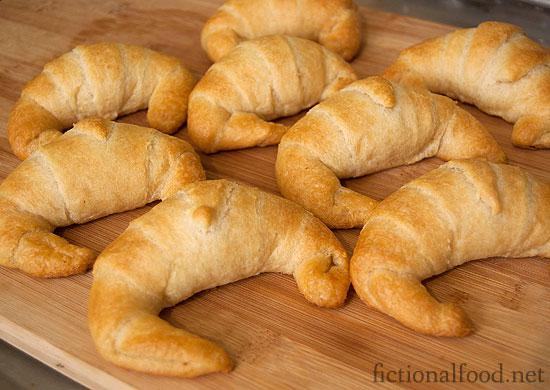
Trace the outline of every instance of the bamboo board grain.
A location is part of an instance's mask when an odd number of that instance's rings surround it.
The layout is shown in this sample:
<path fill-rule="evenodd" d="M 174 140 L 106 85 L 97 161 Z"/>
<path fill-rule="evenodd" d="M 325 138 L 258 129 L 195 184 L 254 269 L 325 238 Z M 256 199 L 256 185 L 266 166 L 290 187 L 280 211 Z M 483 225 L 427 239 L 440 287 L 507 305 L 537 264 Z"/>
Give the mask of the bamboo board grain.
<path fill-rule="evenodd" d="M 193 379 L 158 377 L 124 370 L 102 360 L 95 351 L 87 326 L 87 301 L 92 279 L 91 274 L 53 280 L 40 280 L 6 268 L 0 268 L 0 334 L 2 338 L 87 386 L 99 389 L 220 389 L 265 389 L 332 388 L 363 389 L 376 385 L 386 388 L 489 388 L 504 386 L 545 388 L 550 378 L 550 279 L 548 261 L 540 258 L 516 259 L 495 258 L 466 264 L 426 282 L 428 289 L 440 300 L 455 303 L 464 308 L 476 326 L 475 335 L 460 339 L 436 338 L 419 335 L 386 316 L 366 307 L 351 289 L 345 307 L 331 310 L 312 306 L 304 300 L 290 275 L 265 274 L 202 293 L 160 314 L 171 323 L 219 343 L 233 359 L 236 368 L 229 374 L 213 374 Z M 110 40 L 146 46 L 182 58 L 199 78 L 211 64 L 199 45 L 201 26 L 222 2 L 218 0 L 156 1 L 25 1 L 5 0 L 0 2 L 0 145 L 0 179 L 4 178 L 20 163 L 11 151 L 6 138 L 6 124 L 11 107 L 25 84 L 49 61 L 68 51 L 78 44 Z M 421 40 L 451 31 L 453 27 L 362 8 L 364 39 L 361 54 L 351 63 L 361 77 L 378 74 L 390 64 L 400 50 Z M 278 193 L 274 176 L 275 146 L 200 156 L 210 179 L 223 177 Z M 58 233 L 72 241 L 99 252 L 127 227 L 128 222 L 151 208 L 147 207 L 107 217 L 84 225 L 58 229 Z M 531 151 L 514 148 L 510 143 L 511 125 L 497 118 L 487 116 L 471 107 L 465 107 L 485 124 L 508 155 L 510 162 L 550 181 L 550 151 Z M 347 186 L 380 200 L 407 182 L 443 163 L 433 158 L 407 167 L 401 167 L 353 180 L 344 180 Z M 463 383 L 426 383 L 428 378 L 416 382 L 425 371 L 458 371 L 460 367 L 473 373 L 462 378 Z M 351 254 L 359 233 L 355 230 L 334 231 Z M 141 112 L 120 120 L 145 125 L 145 114 Z M 485 384 L 483 370 L 496 375 Z M 378 362 L 378 370 L 385 373 L 385 382 L 373 371 Z M 483 375 L 474 383 L 468 383 L 475 373 Z M 188 139 L 185 128 L 177 136 Z M 282 121 L 292 123 L 297 118 L 289 118 Z"/>

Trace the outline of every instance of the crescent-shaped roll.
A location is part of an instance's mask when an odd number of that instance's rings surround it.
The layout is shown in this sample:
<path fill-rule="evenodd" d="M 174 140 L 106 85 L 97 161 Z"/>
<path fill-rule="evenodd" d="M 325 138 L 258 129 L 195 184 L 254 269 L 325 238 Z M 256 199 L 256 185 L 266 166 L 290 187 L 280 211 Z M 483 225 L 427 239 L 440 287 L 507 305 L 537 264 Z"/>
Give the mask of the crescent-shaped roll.
<path fill-rule="evenodd" d="M 92 264 L 96 256 L 93 251 L 71 244 L 53 232 L 56 227 L 86 222 L 114 213 L 137 208 L 155 200 L 167 198 L 189 182 L 206 179 L 198 156 L 187 142 L 152 129 L 126 124 L 111 122 L 97 117 L 86 119 L 75 124 L 74 128 L 37 150 L 17 167 L 0 185 L 0 264 L 19 269 L 34 276 L 47 277 L 65 276 L 85 272 Z"/>
<path fill-rule="evenodd" d="M 491 163 L 481 159 L 451 161 L 407 184 L 380 203 L 370 216 L 361 233 L 351 261 L 351 279 L 356 292 L 365 303 L 393 317 L 408 327 L 425 334 L 440 336 L 463 336 L 473 332 L 473 326 L 462 310 L 451 303 L 439 303 L 426 289 L 420 281 L 451 269 L 470 260 L 492 257 L 526 257 L 537 256 L 550 257 L 550 183 L 541 181 L 522 169 L 508 165 Z"/>
<path fill-rule="evenodd" d="M 512 135 L 512 143 L 517 147 L 550 148 L 550 50 L 529 39 L 521 28 L 511 24 L 499 22 L 483 22 L 477 28 L 461 29 L 444 36 L 425 41 L 402 51 L 396 61 L 382 75 L 388 79 L 411 85 L 422 85 L 434 92 L 444 94 L 464 102 L 472 104 L 484 112 L 501 117 L 509 122 L 515 123 Z"/>
<path fill-rule="evenodd" d="M 485 128 L 471 115 L 459 107 L 449 98 L 431 93 L 423 88 L 409 88 L 375 76 L 355 82 L 313 108 L 289 130 L 280 142 L 276 163 L 276 173 L 279 189 L 285 197 L 295 201 L 311 212 L 332 228 L 345 228 L 362 227 L 368 215 L 377 202 L 370 198 L 342 186 L 339 179 L 361 176 L 393 167 L 413 163 L 425 158 L 435 156 L 448 160 L 460 158 L 483 157 L 496 162 L 505 162 L 506 156 Z"/>
<path fill-rule="evenodd" d="M 171 133 L 177 130 L 186 119 L 188 98 L 195 83 L 195 79 L 184 64 L 176 58 L 142 47 L 109 42 L 80 45 L 71 51 L 45 65 L 43 71 L 29 82 L 24 88 L 19 99 L 12 109 L 7 126 L 9 142 L 15 154 L 21 159 L 25 159 L 41 145 L 48 143 L 62 134 L 62 130 L 69 128 L 76 122 L 88 117 L 97 116 L 112 120 L 121 115 L 128 114 L 148 107 L 147 118 L 151 126 L 165 133 Z"/>
<path fill-rule="evenodd" d="M 269 35 L 290 35 L 316 41 L 347 60 L 351 60 L 355 56 L 359 49 L 361 41 L 361 33 L 358 6 L 351 0 L 229 0 L 220 7 L 217 11 L 206 23 L 201 32 L 201 45 L 213 62 L 217 61 L 242 41 Z"/>
<path fill-rule="evenodd" d="M 127 230 L 101 253 L 94 267 L 94 276 L 89 305 L 89 326 L 97 349 L 104 358 L 122 367 L 154 374 L 190 377 L 217 371 L 230 371 L 232 366 L 231 360 L 222 349 L 212 342 L 172 326 L 157 316 L 163 308 L 172 306 L 200 291 L 229 283 L 265 272 L 276 272 L 294 275 L 299 289 L 308 301 L 321 306 L 336 307 L 344 303 L 349 285 L 349 265 L 347 255 L 339 241 L 324 224 L 295 203 L 250 187 L 223 180 L 192 183 L 159 204 L 146 214 L 131 222 Z"/>
<path fill-rule="evenodd" d="M 211 153 L 218 151 L 276 144 L 287 130 L 287 126 L 280 124 L 268 122 L 277 118 L 292 115 L 312 106 L 357 79 L 352 67 L 339 56 L 316 43 L 305 39 L 286 36 L 273 35 L 243 42 L 218 62 L 212 65 L 196 86 L 190 96 L 188 125 L 189 135 L 194 145 L 204 152 Z"/>

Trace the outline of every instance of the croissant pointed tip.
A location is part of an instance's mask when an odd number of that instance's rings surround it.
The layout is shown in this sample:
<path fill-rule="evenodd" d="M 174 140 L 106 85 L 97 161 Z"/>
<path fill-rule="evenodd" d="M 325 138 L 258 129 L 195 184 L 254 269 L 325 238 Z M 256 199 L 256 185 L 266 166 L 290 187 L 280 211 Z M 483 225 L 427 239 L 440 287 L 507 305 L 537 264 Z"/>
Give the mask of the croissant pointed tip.
<path fill-rule="evenodd" d="M 228 373 L 232 371 L 234 367 L 233 363 L 229 356 L 224 352 L 222 351 L 223 354 L 220 355 L 218 368 L 218 372 Z"/>
<path fill-rule="evenodd" d="M 457 337 L 463 337 L 471 334 L 474 330 L 473 324 L 462 309 L 450 303 L 442 304 L 441 305 L 440 317 L 436 324 L 434 324 L 433 330 L 429 333 L 436 336 Z"/>
<path fill-rule="evenodd" d="M 531 115 L 533 116 L 523 116 L 514 125 L 512 136 L 512 144 L 517 147 L 529 149 L 546 149 L 550 148 L 550 116 L 546 115 L 537 116 Z"/>
<path fill-rule="evenodd" d="M 50 278 L 66 277 L 87 272 L 92 266 L 96 258 L 96 253 L 86 248 L 71 244 L 61 237 L 47 231 L 36 231 L 27 233 L 21 240 L 20 248 L 15 254 L 19 269 L 28 274 L 35 277 Z"/>

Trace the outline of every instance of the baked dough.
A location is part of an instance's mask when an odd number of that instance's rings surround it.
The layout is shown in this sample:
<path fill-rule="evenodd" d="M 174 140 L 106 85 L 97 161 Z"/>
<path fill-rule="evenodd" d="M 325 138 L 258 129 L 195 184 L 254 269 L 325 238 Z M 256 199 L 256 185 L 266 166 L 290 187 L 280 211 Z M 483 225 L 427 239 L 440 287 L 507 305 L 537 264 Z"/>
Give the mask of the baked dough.
<path fill-rule="evenodd" d="M 349 285 L 349 265 L 346 252 L 331 231 L 317 219 L 294 203 L 256 189 L 224 180 L 194 182 L 159 204 L 146 214 L 132 222 L 125 232 L 100 254 L 94 268 L 94 279 L 90 296 L 89 325 L 97 349 L 104 358 L 122 367 L 155 374 L 190 377 L 217 371 L 229 371 L 232 365 L 231 360 L 222 349 L 212 342 L 171 326 L 157 315 L 164 308 L 174 305 L 200 291 L 229 283 L 265 272 L 293 274 L 300 290 L 308 301 L 318 305 L 331 307 L 343 305 Z"/>
<path fill-rule="evenodd" d="M 79 122 L 71 130 L 35 151 L 29 158 L 21 163 L 0 185 L 0 264 L 20 269 L 34 276 L 56 277 L 85 272 L 92 264 L 96 256 L 93 251 L 73 245 L 52 232 L 57 227 L 86 222 L 114 213 L 136 208 L 158 199 L 163 199 L 171 195 L 185 184 L 205 177 L 199 158 L 187 142 L 161 133 L 153 129 L 112 122 L 99 118 L 90 118 Z"/>
<path fill-rule="evenodd" d="M 505 162 L 506 156 L 484 127 L 471 115 L 459 107 L 449 98 L 431 93 L 423 88 L 410 88 L 391 83 L 380 77 L 371 77 L 353 83 L 339 92 L 311 109 L 306 116 L 299 120 L 283 138 L 279 146 L 276 164 L 276 176 L 281 193 L 286 197 L 297 202 L 322 220 L 331 228 L 345 228 L 362 227 L 368 215 L 377 202 L 368 197 L 341 186 L 339 178 L 357 177 L 401 165 L 414 163 L 426 157 L 436 156 L 446 160 L 473 157 L 483 157 L 496 162 Z"/>
<path fill-rule="evenodd" d="M 93 116 L 99 116 L 109 119 L 114 119 L 118 116 L 131 113 L 148 107 L 147 118 L 151 126 L 165 133 L 172 133 L 182 125 L 186 118 L 188 97 L 195 83 L 195 79 L 183 63 L 176 58 L 142 47 L 109 42 L 80 45 L 71 51 L 45 65 L 43 71 L 25 86 L 19 99 L 11 111 L 8 123 L 8 138 L 14 152 L 20 159 L 25 159 L 41 145 L 45 144 L 61 135 L 61 131 L 71 127 L 74 122 Z"/>
<path fill-rule="evenodd" d="M 462 310 L 453 304 L 437 302 L 421 284 L 422 280 L 449 270 L 470 260 L 492 257 L 526 257 L 537 256 L 550 257 L 550 183 L 541 181 L 522 169 L 514 166 L 490 163 L 480 159 L 451 161 L 407 184 L 379 204 L 370 216 L 361 233 L 351 261 L 351 278 L 355 290 L 365 303 L 389 315 L 418 332 L 439 336 L 463 336 L 473 332 L 473 326 Z"/>
<path fill-rule="evenodd" d="M 458 30 L 447 35 L 420 43 L 401 52 L 396 62 L 384 72 L 383 76 L 391 80 L 412 85 L 423 85 L 431 91 L 444 94 L 464 102 L 473 104 L 481 110 L 489 114 L 499 116 L 509 122 L 515 123 L 512 135 L 512 143 L 518 147 L 550 148 L 550 50 L 529 39 L 521 28 L 512 24 L 497 22 L 485 22 L 474 28 Z"/>
<path fill-rule="evenodd" d="M 240 44 L 220 61 L 211 66 L 192 92 L 189 101 L 189 115 L 188 122 L 189 136 L 196 147 L 207 153 L 224 150 L 276 144 L 287 130 L 287 126 L 269 122 L 274 119 L 295 114 L 319 102 L 350 83 L 357 78 L 351 66 L 338 56 L 315 42 L 299 38 L 274 35 L 244 42 Z"/>
<path fill-rule="evenodd" d="M 206 23 L 201 33 L 201 40 L 202 46 L 212 61 L 216 62 L 240 42 L 268 35 L 291 35 L 316 41 L 347 60 L 351 60 L 359 50 L 361 39 L 361 32 L 358 8 L 354 2 L 349 0 L 229 0 L 220 7 L 217 11 Z"/>

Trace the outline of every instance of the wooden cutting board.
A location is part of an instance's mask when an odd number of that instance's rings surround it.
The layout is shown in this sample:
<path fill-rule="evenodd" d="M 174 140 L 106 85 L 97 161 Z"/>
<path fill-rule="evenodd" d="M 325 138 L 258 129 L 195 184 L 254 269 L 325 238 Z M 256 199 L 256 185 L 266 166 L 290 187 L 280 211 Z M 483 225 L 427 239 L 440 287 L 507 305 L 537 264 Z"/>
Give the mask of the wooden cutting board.
<path fill-rule="evenodd" d="M 503 386 L 546 388 L 550 379 L 550 277 L 547 260 L 535 258 L 509 260 L 497 258 L 472 262 L 426 281 L 427 288 L 441 301 L 452 302 L 465 309 L 477 328 L 472 336 L 459 339 L 426 337 L 407 329 L 389 317 L 366 307 L 351 288 L 346 306 L 338 309 L 324 309 L 308 304 L 299 293 L 291 276 L 266 274 L 200 293 L 160 315 L 174 325 L 208 338 L 225 348 L 236 365 L 231 374 L 213 374 L 193 379 L 158 377 L 124 370 L 102 360 L 95 351 L 87 326 L 87 303 L 92 274 L 52 280 L 40 280 L 0 266 L 0 334 L 5 340 L 85 385 L 96 389 L 234 389 L 334 389 L 365 389 L 375 384 L 389 388 L 449 388 L 449 383 L 434 383 L 433 370 L 444 380 L 446 372 L 452 387 L 489 388 Z M 202 75 L 211 63 L 198 44 L 201 27 L 222 0 L 90 1 L 77 0 L 31 1 L 3 0 L 0 4 L 0 142 L 0 178 L 4 178 L 20 163 L 12 153 L 6 138 L 6 125 L 9 113 L 23 86 L 49 61 L 70 50 L 77 44 L 109 40 L 146 46 L 182 58 L 197 76 Z M 424 39 L 450 32 L 453 27 L 362 8 L 364 35 L 362 51 L 352 64 L 361 77 L 378 74 L 395 59 L 399 50 Z M 274 176 L 275 146 L 200 156 L 210 179 L 223 177 L 278 193 Z M 149 210 L 149 206 L 141 209 L 107 217 L 85 225 L 61 229 L 57 232 L 72 241 L 99 252 L 125 229 L 129 221 Z M 550 151 L 531 151 L 514 148 L 510 143 L 511 124 L 465 107 L 485 124 L 508 155 L 510 162 L 550 181 Z M 442 161 L 434 158 L 406 167 L 400 167 L 359 179 L 344 181 L 347 186 L 377 199 L 383 199 L 403 184 L 440 165 Z M 335 232 L 351 255 L 359 233 L 356 229 Z M 146 125 L 144 112 L 120 120 Z M 185 128 L 177 136 L 188 139 Z M 284 119 L 289 124 L 297 118 Z"/>

